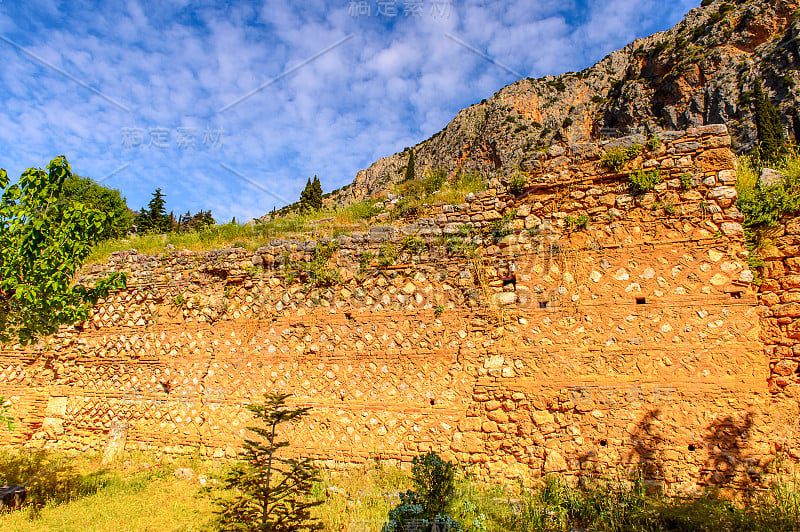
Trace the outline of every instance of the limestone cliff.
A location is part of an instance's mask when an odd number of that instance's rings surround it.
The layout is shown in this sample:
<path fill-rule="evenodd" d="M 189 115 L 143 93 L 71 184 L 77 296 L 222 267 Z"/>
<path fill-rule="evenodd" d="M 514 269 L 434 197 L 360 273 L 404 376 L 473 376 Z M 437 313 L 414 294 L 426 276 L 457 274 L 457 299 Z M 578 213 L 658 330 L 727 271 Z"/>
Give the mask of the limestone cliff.
<path fill-rule="evenodd" d="M 417 170 L 440 166 L 451 172 L 460 170 L 499 174 L 515 169 L 538 170 L 543 148 L 555 143 L 570 145 L 607 134 L 681 129 L 708 124 L 727 124 L 736 148 L 748 149 L 757 141 L 751 98 L 754 83 L 759 79 L 778 112 L 789 136 L 800 135 L 792 125 L 800 93 L 798 87 L 800 58 L 798 0 L 741 0 L 737 2 L 718 1 L 691 10 L 681 22 L 672 29 L 635 41 L 581 72 L 516 81 L 485 100 L 460 111 L 444 129 L 415 147 Z M 402 177 L 408 154 L 404 152 L 382 158 L 358 173 L 353 183 L 333 196 L 333 202 L 344 203 L 378 195 Z"/>

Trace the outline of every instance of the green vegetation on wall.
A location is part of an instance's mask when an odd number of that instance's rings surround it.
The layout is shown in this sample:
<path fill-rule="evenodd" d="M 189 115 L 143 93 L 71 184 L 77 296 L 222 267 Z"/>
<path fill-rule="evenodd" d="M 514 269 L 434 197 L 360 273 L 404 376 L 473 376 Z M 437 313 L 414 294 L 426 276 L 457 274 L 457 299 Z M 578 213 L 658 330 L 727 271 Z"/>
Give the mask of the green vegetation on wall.
<path fill-rule="evenodd" d="M 105 228 L 106 214 L 63 195 L 64 184 L 72 176 L 70 166 L 64 156 L 52 160 L 45 170 L 34 168 L 27 169 L 12 186 L 5 170 L 0 169 L 0 186 L 3 190 L 0 200 L 0 300 L 0 342 L 28 344 L 39 336 L 55 333 L 59 326 L 86 320 L 90 306 L 113 289 L 125 286 L 125 276 L 118 273 L 96 282 L 91 288 L 73 282 L 74 276 L 90 253 L 92 245 L 102 238 Z"/>

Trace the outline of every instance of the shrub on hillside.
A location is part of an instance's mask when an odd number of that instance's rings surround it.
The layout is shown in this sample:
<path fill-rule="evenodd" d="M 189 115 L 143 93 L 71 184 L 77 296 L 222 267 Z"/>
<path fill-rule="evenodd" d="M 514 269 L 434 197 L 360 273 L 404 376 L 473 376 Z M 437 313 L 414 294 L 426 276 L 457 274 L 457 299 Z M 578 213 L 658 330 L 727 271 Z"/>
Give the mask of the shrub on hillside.
<path fill-rule="evenodd" d="M 455 484 L 456 464 L 443 460 L 434 452 L 413 458 L 412 477 L 413 489 L 400 494 L 401 502 L 388 512 L 388 520 L 382 528 L 382 532 L 399 532 L 409 530 L 415 530 L 422 532 L 443 531 L 455 532 L 461 530 L 460 524 L 447 512 L 454 498 Z"/>

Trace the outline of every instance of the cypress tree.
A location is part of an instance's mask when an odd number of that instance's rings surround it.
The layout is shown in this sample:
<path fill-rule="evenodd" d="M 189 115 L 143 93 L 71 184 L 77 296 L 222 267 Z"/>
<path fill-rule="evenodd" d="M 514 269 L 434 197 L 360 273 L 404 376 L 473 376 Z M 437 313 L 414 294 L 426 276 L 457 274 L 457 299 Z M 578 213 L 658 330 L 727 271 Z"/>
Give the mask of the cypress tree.
<path fill-rule="evenodd" d="M 757 82 L 754 89 L 755 107 L 755 117 L 760 148 L 762 157 L 766 160 L 773 160 L 777 158 L 784 143 L 783 129 L 777 114 L 776 110 L 769 100 L 768 96 L 764 94 L 761 83 Z"/>
<path fill-rule="evenodd" d="M 313 180 L 312 187 L 310 202 L 312 209 L 317 210 L 321 208 L 323 203 L 323 192 L 320 181 L 316 175 L 315 175 Z"/>
<path fill-rule="evenodd" d="M 311 209 L 311 196 L 313 193 L 313 186 L 310 178 L 309 178 L 305 187 L 300 196 L 300 211 L 307 211 Z"/>
<path fill-rule="evenodd" d="M 405 181 L 409 181 L 415 179 L 415 158 L 414 151 L 415 150 L 411 149 L 406 169 Z"/>

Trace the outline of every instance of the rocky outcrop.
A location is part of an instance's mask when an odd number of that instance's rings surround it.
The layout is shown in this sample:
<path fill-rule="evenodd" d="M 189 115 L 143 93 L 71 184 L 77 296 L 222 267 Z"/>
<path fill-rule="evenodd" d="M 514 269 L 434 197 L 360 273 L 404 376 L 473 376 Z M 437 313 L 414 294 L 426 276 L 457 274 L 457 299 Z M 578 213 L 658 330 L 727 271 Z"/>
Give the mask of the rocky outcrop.
<path fill-rule="evenodd" d="M 531 171 L 540 169 L 538 158 L 552 144 L 567 146 L 604 136 L 637 132 L 653 134 L 709 124 L 728 124 L 735 148 L 751 148 L 758 139 L 753 115 L 752 90 L 758 80 L 777 109 L 787 134 L 795 136 L 793 117 L 800 97 L 798 91 L 800 56 L 800 25 L 795 14 L 800 5 L 797 0 L 760 1 L 718 2 L 691 10 L 684 20 L 670 30 L 639 39 L 583 71 L 535 79 L 527 78 L 503 88 L 490 98 L 461 111 L 443 130 L 414 147 L 418 173 L 431 168 L 445 168 L 451 173 L 462 171 L 499 175 L 520 169 Z M 359 173 L 352 184 L 333 195 L 330 201 L 342 203 L 378 196 L 403 177 L 409 153 L 403 152 L 381 159 Z"/>

